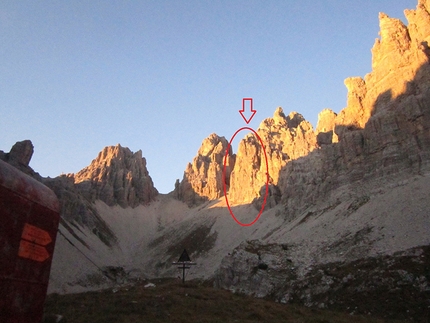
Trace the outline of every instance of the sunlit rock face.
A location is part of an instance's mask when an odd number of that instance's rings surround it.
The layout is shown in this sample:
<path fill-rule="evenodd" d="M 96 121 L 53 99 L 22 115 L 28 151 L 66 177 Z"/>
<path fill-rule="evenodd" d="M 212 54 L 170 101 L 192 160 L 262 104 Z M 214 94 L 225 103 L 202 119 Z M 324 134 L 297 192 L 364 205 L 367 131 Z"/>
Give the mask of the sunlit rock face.
<path fill-rule="evenodd" d="M 338 114 L 329 109 L 325 109 L 319 113 L 318 117 L 318 121 L 315 133 L 317 137 L 317 144 L 320 146 L 337 142 L 337 136 L 334 132 L 335 126 L 335 120 Z"/>
<path fill-rule="evenodd" d="M 234 166 L 235 157 L 230 146 L 226 162 L 226 167 L 225 178 L 223 175 L 224 160 L 228 147 L 228 143 L 226 139 L 214 133 L 204 139 L 192 163 L 188 163 L 184 173 L 183 180 L 175 185 L 175 190 L 173 193 L 176 198 L 185 202 L 190 206 L 201 204 L 204 201 L 216 199 L 223 196 L 224 186 L 224 180 L 226 185 L 230 185 L 230 176 L 231 170 Z"/>
<path fill-rule="evenodd" d="M 231 175 L 231 184 L 229 194 L 229 198 L 234 203 L 249 203 L 255 200 L 261 199 L 266 190 L 265 186 L 267 181 L 271 186 L 270 193 L 276 194 L 280 171 L 289 161 L 304 156 L 317 147 L 316 142 L 316 137 L 311 124 L 304 119 L 302 115 L 296 112 L 291 112 L 287 117 L 281 108 L 277 108 L 272 118 L 268 118 L 262 121 L 257 131 L 257 133 L 261 140 L 253 133 L 249 133 L 240 141 L 236 159 L 236 163 Z"/>
<path fill-rule="evenodd" d="M 377 178 L 409 169 L 419 173 L 426 164 L 426 150 L 429 144 L 428 119 L 430 79 L 429 64 L 430 18 L 428 1 L 419 1 L 417 9 L 405 11 L 408 22 L 408 27 L 401 20 L 392 18 L 383 13 L 379 14 L 380 34 L 372 49 L 372 72 L 363 77 L 351 77 L 344 80 L 348 92 L 346 107 L 337 114 L 327 108 L 319 114 L 316 131 L 297 111 L 286 115 L 281 108 L 276 109 L 273 117 L 263 120 L 256 131 L 258 136 L 251 132 L 243 134 L 234 161 L 228 161 L 228 198 L 231 204 L 255 203 L 257 207 L 263 205 L 264 196 L 268 194 L 269 206 L 279 203 L 281 194 L 283 202 L 295 208 L 314 202 L 335 188 L 365 179 Z M 188 165 L 182 182 L 177 184 L 176 195 L 189 204 L 222 196 L 222 170 L 221 163 L 205 152 L 199 151 L 198 156 Z M 208 152 L 214 148 L 211 142 Z"/>
<path fill-rule="evenodd" d="M 372 49 L 372 72 L 366 75 L 364 80 L 358 77 L 349 78 L 344 81 L 348 91 L 348 98 L 347 107 L 339 113 L 336 119 L 336 132 L 340 137 L 345 129 L 364 128 L 370 117 L 384 110 L 389 109 L 392 101 L 407 96 L 414 96 L 425 93 L 429 87 L 428 68 L 430 29 L 429 31 L 430 17 L 428 9 L 429 5 L 427 1 L 420 1 L 416 10 L 405 10 L 405 14 L 409 24 L 405 26 L 401 20 L 389 17 L 383 13 L 379 14 L 380 36 L 376 41 Z"/>
<path fill-rule="evenodd" d="M 345 84 L 348 90 L 347 106 L 337 115 L 328 111 L 320 113 L 317 130 L 317 139 L 320 149 L 313 151 L 305 159 L 289 162 L 281 173 L 279 183 L 282 198 L 288 209 L 299 209 L 328 197 L 333 190 L 342 186 L 364 182 L 381 180 L 385 177 L 401 173 L 419 174 L 429 170 L 430 126 L 430 75 L 428 42 L 430 38 L 430 16 L 428 10 L 428 2 L 420 1 L 416 10 L 405 10 L 408 23 L 407 27 L 398 19 L 393 19 L 382 13 L 379 15 L 381 38 L 376 40 L 372 50 L 372 72 L 366 75 L 364 79 L 356 77 L 346 79 Z M 330 131 L 333 127 L 334 118 L 334 133 L 330 145 Z"/>
<path fill-rule="evenodd" d="M 141 150 L 135 153 L 131 152 L 129 148 L 123 147 L 119 145 L 106 147 L 100 152 L 97 158 L 93 160 L 89 166 L 83 169 L 74 175 L 74 182 L 77 186 L 78 190 L 90 201 L 101 200 L 109 205 L 113 205 L 118 204 L 123 207 L 129 206 L 134 207 L 140 204 L 144 204 L 148 203 L 154 199 L 158 192 L 154 187 L 153 182 L 146 167 L 146 160 L 142 156 Z"/>
<path fill-rule="evenodd" d="M 218 198 L 224 196 L 224 183 L 228 192 L 229 202 L 233 204 L 255 203 L 259 209 L 262 205 L 267 189 L 267 206 L 274 206 L 280 201 L 280 193 L 277 186 L 280 171 L 288 161 L 304 156 L 317 147 L 316 136 L 310 123 L 305 120 L 302 115 L 296 112 L 291 112 L 287 117 L 281 108 L 277 108 L 272 118 L 268 118 L 263 121 L 257 131 L 258 137 L 253 132 L 247 133 L 239 143 L 237 154 L 234 154 L 226 139 L 213 134 L 204 140 L 193 162 L 188 164 L 181 182 L 177 181 L 173 195 L 177 198 L 185 202 L 190 206 L 197 205 L 205 201 Z M 224 160 L 227 168 L 223 177 Z M 226 152 L 228 147 L 229 151 L 226 159 Z"/>

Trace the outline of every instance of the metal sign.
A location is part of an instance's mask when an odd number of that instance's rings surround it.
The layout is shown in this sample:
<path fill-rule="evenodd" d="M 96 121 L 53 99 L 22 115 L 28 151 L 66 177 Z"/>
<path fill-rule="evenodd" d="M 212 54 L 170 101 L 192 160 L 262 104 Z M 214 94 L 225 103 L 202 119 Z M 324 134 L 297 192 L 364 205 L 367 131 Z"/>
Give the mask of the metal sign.
<path fill-rule="evenodd" d="M 185 248 L 178 261 L 179 262 L 175 262 L 171 263 L 174 265 L 178 265 L 178 269 L 182 269 L 182 281 L 184 284 L 185 280 L 185 270 L 192 268 L 190 267 L 197 264 L 193 262 L 192 262 Z"/>
<path fill-rule="evenodd" d="M 185 248 L 178 261 L 179 262 L 191 262 L 191 260 Z"/>

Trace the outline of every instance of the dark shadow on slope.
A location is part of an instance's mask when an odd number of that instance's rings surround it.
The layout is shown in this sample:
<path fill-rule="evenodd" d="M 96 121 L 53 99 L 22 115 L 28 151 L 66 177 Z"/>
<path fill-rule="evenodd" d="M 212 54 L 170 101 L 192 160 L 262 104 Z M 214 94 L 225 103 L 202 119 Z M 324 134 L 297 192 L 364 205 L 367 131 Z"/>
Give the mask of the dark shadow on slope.
<path fill-rule="evenodd" d="M 152 258 L 155 259 L 154 267 L 156 271 L 162 270 L 161 271 L 172 269 L 172 262 L 177 261 L 185 248 L 192 261 L 208 252 L 215 246 L 218 235 L 217 231 L 211 232 L 216 219 L 213 217 L 205 223 L 188 223 L 185 226 L 178 223 L 178 227 L 171 227 L 159 233 L 158 237 L 151 241 L 148 245 L 149 249 L 153 250 L 157 250 L 157 256 Z"/>
<path fill-rule="evenodd" d="M 61 210 L 61 222 L 68 232 L 70 233 L 78 240 L 82 243 L 75 232 L 75 230 L 80 231 L 79 226 L 86 227 L 102 241 L 106 245 L 109 247 L 114 247 L 117 243 L 117 238 L 115 234 L 112 230 L 101 217 L 92 203 L 82 196 L 75 186 L 72 178 L 68 178 L 64 176 L 60 176 L 56 178 L 48 178 L 43 180 L 44 184 L 51 188 L 57 196 L 60 202 Z M 82 244 L 88 247 L 85 243 Z"/>
<path fill-rule="evenodd" d="M 193 188 L 191 184 L 185 176 L 180 183 L 179 179 L 176 180 L 175 187 L 174 191 L 173 191 L 168 194 L 176 199 L 183 202 L 187 204 L 189 208 L 196 207 L 201 205 L 209 201 L 208 197 L 199 195 L 197 191 Z"/>

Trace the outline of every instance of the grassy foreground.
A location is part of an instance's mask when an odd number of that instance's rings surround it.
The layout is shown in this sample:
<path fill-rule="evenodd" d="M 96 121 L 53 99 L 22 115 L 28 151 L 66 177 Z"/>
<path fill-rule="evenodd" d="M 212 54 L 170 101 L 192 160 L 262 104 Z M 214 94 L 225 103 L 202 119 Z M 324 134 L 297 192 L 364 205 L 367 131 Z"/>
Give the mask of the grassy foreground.
<path fill-rule="evenodd" d="M 316 323 L 341 322 L 389 322 L 385 320 L 372 318 L 368 316 L 353 316 L 348 314 L 307 308 L 294 305 L 286 305 L 242 295 L 235 294 L 225 290 L 215 289 L 206 284 L 194 281 L 183 284 L 179 280 L 166 279 L 152 281 L 157 287 L 143 287 L 147 282 L 128 287 L 76 294 L 63 295 L 53 294 L 48 296 L 45 305 L 45 314 L 61 314 L 67 323 L 87 323 L 154 322 L 242 322 L 246 323 L 251 322 L 292 322 L 297 323 L 312 322 Z"/>

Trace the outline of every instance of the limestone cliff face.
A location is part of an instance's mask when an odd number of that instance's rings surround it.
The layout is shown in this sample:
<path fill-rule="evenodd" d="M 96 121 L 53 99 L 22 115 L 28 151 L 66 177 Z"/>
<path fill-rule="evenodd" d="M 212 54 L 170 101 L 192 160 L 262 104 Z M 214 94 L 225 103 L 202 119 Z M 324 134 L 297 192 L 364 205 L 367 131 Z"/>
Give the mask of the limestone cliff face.
<path fill-rule="evenodd" d="M 338 115 L 327 108 L 320 113 L 316 130 L 298 113 L 293 112 L 286 116 L 280 107 L 276 110 L 273 117 L 263 120 L 257 131 L 262 142 L 251 132 L 240 141 L 235 163 L 230 165 L 229 198 L 230 203 L 256 203 L 257 207 L 261 205 L 267 179 L 270 183 L 268 206 L 278 203 L 281 195 L 287 206 L 301 207 L 322 198 L 337 187 L 363 180 L 370 180 L 405 171 L 420 172 L 427 168 L 429 149 L 430 69 L 429 64 L 430 18 L 428 1 L 420 0 L 416 10 L 405 10 L 408 27 L 399 20 L 380 13 L 380 39 L 376 39 L 372 52 L 372 72 L 363 77 L 351 77 L 344 81 L 348 90 L 347 105 Z M 199 152 L 193 163 L 188 165 L 183 180 L 178 189 L 184 200 L 197 200 L 199 196 L 209 199 L 222 196 L 221 185 L 209 185 L 206 183 L 218 183 L 223 169 Z M 265 161 L 263 146 L 267 154 L 267 166 Z M 212 172 L 207 172 L 210 164 Z"/>
<path fill-rule="evenodd" d="M 348 89 L 348 98 L 347 107 L 339 113 L 336 119 L 336 133 L 340 136 L 345 129 L 363 129 L 370 117 L 382 111 L 390 108 L 390 102 L 402 96 L 415 96 L 428 90 L 429 84 L 426 65 L 428 65 L 430 32 L 430 17 L 428 9 L 429 5 L 426 1 L 420 0 L 416 10 L 405 10 L 405 14 L 409 24 L 405 26 L 401 20 L 392 18 L 383 13 L 379 14 L 380 38 L 376 40 L 372 50 L 372 72 L 366 75 L 364 79 L 357 77 L 345 79 L 345 84 Z"/>
<path fill-rule="evenodd" d="M 146 167 L 146 160 L 142 156 L 142 150 L 133 154 L 130 149 L 119 145 L 106 147 L 100 152 L 97 158 L 93 160 L 91 164 L 74 175 L 74 182 L 78 189 L 88 200 L 93 201 L 99 199 L 111 206 L 117 204 L 123 207 L 129 206 L 134 207 L 140 204 L 146 204 L 153 200 L 158 193 L 154 186 L 151 178 Z"/>
<path fill-rule="evenodd" d="M 395 290 L 393 282 L 398 285 L 405 279 L 401 274 L 387 280 L 390 270 L 401 264 L 405 267 L 401 272 L 411 276 L 411 263 L 419 261 L 408 256 L 419 250 L 427 250 L 429 242 L 421 236 L 411 251 L 404 245 L 419 234 L 419 225 L 408 234 L 399 233 L 420 217 L 424 223 L 428 223 L 428 207 L 421 204 L 428 194 L 427 184 L 430 171 L 430 53 L 428 45 L 430 38 L 430 1 L 419 0 L 417 10 L 405 10 L 408 26 L 397 20 L 380 13 L 381 39 L 377 39 L 372 50 L 372 71 L 364 79 L 356 77 L 344 80 L 348 90 L 347 105 L 337 116 L 332 110 L 325 110 L 320 113 L 316 132 L 317 147 L 301 157 L 286 162 L 279 172 L 277 185 L 282 196 L 280 208 L 284 221 L 277 229 L 279 234 L 264 237 L 266 244 L 255 241 L 244 242 L 224 258 L 214 280 L 217 286 L 262 297 L 274 297 L 279 290 L 279 302 L 301 302 L 307 306 L 330 307 L 334 303 L 336 308 L 357 309 L 357 290 L 368 298 L 372 291 Z M 321 230 L 326 230 L 307 259 L 303 255 Z M 375 244 L 388 237 L 387 246 L 398 245 L 398 252 L 388 251 L 390 247 L 372 249 Z M 414 277 L 404 285 L 416 289 L 411 305 L 425 289 L 413 286 Z M 404 221 L 391 229 L 389 235 L 382 231 L 389 224 Z M 337 241 L 324 246 L 332 232 Z M 295 228 L 300 232 L 300 241 L 295 241 Z M 421 320 L 424 308 L 419 310 L 416 319 Z M 332 254 L 344 259 L 329 260 Z M 418 181 L 426 186 L 412 188 Z M 421 201 L 414 197 L 424 193 Z M 299 255 L 300 261 L 294 261 L 294 255 Z M 303 247 L 301 251 L 294 250 L 297 246 Z M 350 298 L 355 305 L 347 304 Z M 417 207 L 413 212 L 408 206 Z M 240 163 L 239 152 L 236 164 Z M 427 284 L 428 279 L 420 278 Z M 233 183 L 236 167 L 232 175 Z M 399 305 L 391 304 L 393 309 Z M 272 177 L 276 170 L 272 168 Z"/>
<path fill-rule="evenodd" d="M 310 123 L 305 120 L 299 113 L 292 112 L 286 117 L 281 107 L 274 112 L 274 117 L 265 119 L 261 124 L 257 132 L 262 141 L 253 133 L 249 133 L 240 141 L 237 154 L 233 155 L 231 147 L 226 165 L 226 182 L 229 194 L 229 202 L 234 204 L 255 202 L 257 207 L 260 207 L 266 190 L 265 183 L 269 182 L 269 191 L 268 206 L 274 206 L 279 202 L 280 196 L 277 186 L 280 171 L 288 161 L 304 156 L 317 147 L 316 136 Z M 182 181 L 175 184 L 174 196 L 184 201 L 190 206 L 199 204 L 204 201 L 218 198 L 223 196 L 223 184 L 222 180 L 223 162 L 228 143 L 226 139 L 213 134 L 204 140 L 192 164 L 188 164 Z M 267 156 L 267 166 L 264 152 L 264 148 Z"/>
<path fill-rule="evenodd" d="M 293 111 L 286 117 L 281 107 L 275 110 L 274 117 L 265 119 L 260 125 L 257 132 L 265 148 L 267 159 L 267 167 L 263 148 L 258 138 L 252 133 L 248 134 L 244 139 L 240 141 L 238 152 L 236 158 L 236 163 L 231 175 L 231 184 L 229 194 L 229 198 L 234 203 L 249 203 L 264 196 L 265 192 L 265 184 L 268 179 L 271 188 L 270 193 L 277 194 L 276 186 L 279 180 L 279 174 L 282 168 L 290 161 L 306 155 L 311 151 L 316 148 L 316 138 L 310 123 L 304 120 L 303 116 Z M 277 202 L 275 196 L 272 204 Z"/>
<path fill-rule="evenodd" d="M 296 210 L 328 197 L 336 188 L 346 185 L 375 181 L 395 174 L 406 173 L 410 175 L 428 172 L 430 168 L 430 73 L 428 42 L 430 38 L 430 17 L 426 1 L 419 1 L 417 9 L 405 11 L 409 24 L 407 28 L 400 20 L 391 18 L 384 14 L 380 14 L 381 39 L 377 39 L 373 48 L 372 72 L 366 75 L 365 79 L 357 78 L 350 78 L 344 81 L 348 91 L 347 107 L 336 116 L 332 114 L 328 118 L 334 121 L 334 137 L 333 144 L 326 138 L 318 139 L 321 149 L 315 150 L 306 157 L 287 164 L 281 173 L 279 187 L 287 210 Z M 328 117 L 324 115 L 320 115 L 320 120 Z"/>
<path fill-rule="evenodd" d="M 223 171 L 224 159 L 228 144 L 226 139 L 213 133 L 203 141 L 197 155 L 193 160 L 193 162 L 188 164 L 184 173 L 182 182 L 178 182 L 175 186 L 174 196 L 179 199 L 185 202 L 190 206 L 197 205 L 204 201 L 218 198 L 223 196 Z M 230 146 L 230 148 L 226 163 L 226 174 L 225 179 L 227 185 L 230 185 L 230 176 L 231 170 L 234 166 L 235 157 Z"/>

